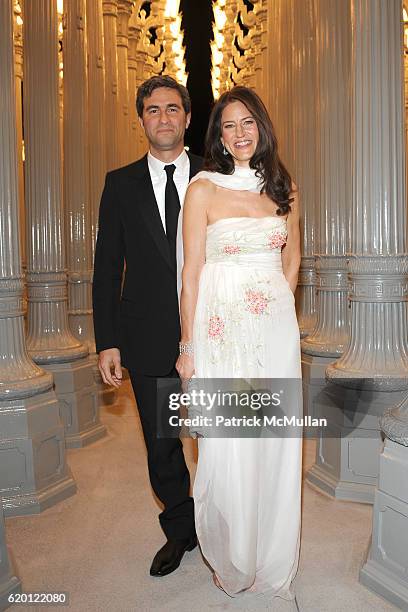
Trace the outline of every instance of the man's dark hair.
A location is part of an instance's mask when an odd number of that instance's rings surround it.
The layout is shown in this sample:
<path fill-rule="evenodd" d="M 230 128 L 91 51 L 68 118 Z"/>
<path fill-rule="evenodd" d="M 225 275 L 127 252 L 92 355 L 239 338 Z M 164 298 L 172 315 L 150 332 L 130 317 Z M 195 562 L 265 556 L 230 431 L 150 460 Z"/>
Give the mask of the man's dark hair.
<path fill-rule="evenodd" d="M 142 117 L 145 99 L 151 96 L 154 90 L 162 87 L 173 89 L 179 93 L 185 113 L 188 114 L 191 112 L 191 102 L 188 90 L 185 86 L 179 83 L 173 78 L 164 74 L 163 76 L 155 76 L 150 78 L 140 85 L 137 91 L 136 104 L 137 116 Z"/>

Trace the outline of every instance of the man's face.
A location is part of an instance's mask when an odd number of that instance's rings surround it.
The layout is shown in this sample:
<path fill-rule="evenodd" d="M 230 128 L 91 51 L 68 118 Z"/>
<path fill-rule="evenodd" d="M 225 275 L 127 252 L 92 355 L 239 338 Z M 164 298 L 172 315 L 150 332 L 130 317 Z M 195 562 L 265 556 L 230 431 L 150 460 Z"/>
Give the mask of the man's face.
<path fill-rule="evenodd" d="M 145 132 L 147 138 L 152 148 L 161 151 L 167 151 L 175 149 L 184 141 L 184 133 L 190 122 L 191 115 L 185 113 L 179 93 L 175 89 L 164 87 L 159 87 L 153 91 L 150 97 L 145 98 L 143 112 L 140 122 Z"/>

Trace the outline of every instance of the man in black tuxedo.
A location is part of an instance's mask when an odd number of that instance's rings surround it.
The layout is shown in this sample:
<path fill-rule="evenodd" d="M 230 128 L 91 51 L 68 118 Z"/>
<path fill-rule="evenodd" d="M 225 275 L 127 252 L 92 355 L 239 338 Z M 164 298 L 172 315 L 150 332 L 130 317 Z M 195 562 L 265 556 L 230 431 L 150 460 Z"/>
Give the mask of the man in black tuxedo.
<path fill-rule="evenodd" d="M 192 550 L 197 544 L 194 523 L 194 505 L 189 493 L 190 481 L 180 438 L 158 438 L 157 378 L 177 378 L 175 364 L 179 351 L 180 328 L 178 295 L 181 283 L 182 251 L 180 211 L 189 180 L 201 169 L 202 158 L 186 153 L 184 146 L 184 134 L 191 118 L 190 99 L 187 89 L 168 76 L 155 76 L 144 83 L 138 88 L 136 106 L 140 121 L 149 142 L 149 153 L 136 162 L 108 173 L 100 205 L 99 228 L 95 255 L 93 285 L 93 305 L 96 348 L 99 355 L 99 369 L 105 383 L 119 387 L 122 379 L 121 364 L 128 368 L 139 411 L 147 450 L 150 481 L 154 491 L 165 508 L 158 518 L 168 541 L 155 556 L 150 571 L 151 575 L 162 576 L 174 571 L 179 565 L 186 550 Z M 122 287 L 124 263 L 125 273 Z"/>

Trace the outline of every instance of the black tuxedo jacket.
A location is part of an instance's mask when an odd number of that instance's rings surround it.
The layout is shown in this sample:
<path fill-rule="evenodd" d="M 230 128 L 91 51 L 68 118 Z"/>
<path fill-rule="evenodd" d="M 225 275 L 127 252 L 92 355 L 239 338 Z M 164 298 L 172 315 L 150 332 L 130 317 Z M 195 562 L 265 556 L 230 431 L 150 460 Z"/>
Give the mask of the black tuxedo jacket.
<path fill-rule="evenodd" d="M 168 243 L 156 201 L 148 167 L 147 155 L 136 162 L 108 173 L 100 205 L 98 234 L 95 254 L 93 284 L 93 317 L 97 352 L 114 347 L 120 348 L 122 365 L 145 374 L 163 376 L 171 372 L 177 358 L 180 327 L 176 272 L 175 265 L 171 258 Z M 201 169 L 202 159 L 190 153 L 190 179 Z"/>

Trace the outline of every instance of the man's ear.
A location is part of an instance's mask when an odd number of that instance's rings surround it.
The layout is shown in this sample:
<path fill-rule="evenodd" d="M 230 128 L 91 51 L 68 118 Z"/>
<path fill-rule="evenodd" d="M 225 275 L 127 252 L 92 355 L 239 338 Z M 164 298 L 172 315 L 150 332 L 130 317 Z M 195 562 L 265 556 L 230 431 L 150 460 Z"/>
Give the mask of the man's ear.
<path fill-rule="evenodd" d="M 144 131 L 144 125 L 142 117 L 139 116 L 138 119 L 141 126 Z"/>
<path fill-rule="evenodd" d="M 186 128 L 187 130 L 189 126 L 191 121 L 191 113 L 189 113 L 186 117 Z"/>

